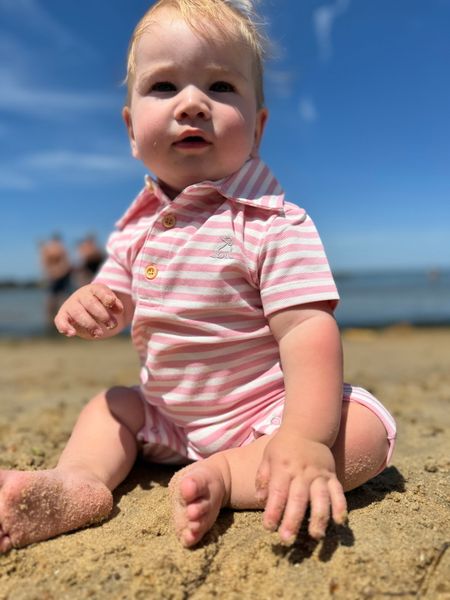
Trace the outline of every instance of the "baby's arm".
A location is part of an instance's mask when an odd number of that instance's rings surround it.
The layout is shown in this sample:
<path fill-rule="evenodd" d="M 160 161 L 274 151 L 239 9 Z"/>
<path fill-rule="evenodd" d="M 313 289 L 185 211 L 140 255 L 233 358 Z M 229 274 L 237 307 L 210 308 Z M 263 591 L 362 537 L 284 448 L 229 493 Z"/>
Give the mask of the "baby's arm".
<path fill-rule="evenodd" d="M 296 307 L 276 313 L 269 319 L 270 327 L 279 344 L 281 361 L 285 382 L 286 397 L 282 425 L 267 445 L 258 471 L 256 485 L 260 499 L 265 502 L 264 525 L 270 529 L 275 530 L 281 521 L 279 532 L 284 541 L 295 539 L 309 503 L 311 510 L 309 532 L 312 537 L 318 539 L 324 536 L 331 510 L 334 521 L 341 524 L 346 518 L 346 502 L 342 487 L 336 476 L 335 463 L 331 450 L 339 431 L 342 400 L 342 352 L 339 331 L 328 304 L 324 302 Z"/>
<path fill-rule="evenodd" d="M 55 326 L 60 333 L 69 337 L 78 336 L 85 339 L 104 339 L 114 336 L 131 323 L 134 311 L 134 305 L 129 294 L 113 291 L 104 284 L 94 283 L 82 287 L 72 294 L 63 304 L 55 318 Z"/>

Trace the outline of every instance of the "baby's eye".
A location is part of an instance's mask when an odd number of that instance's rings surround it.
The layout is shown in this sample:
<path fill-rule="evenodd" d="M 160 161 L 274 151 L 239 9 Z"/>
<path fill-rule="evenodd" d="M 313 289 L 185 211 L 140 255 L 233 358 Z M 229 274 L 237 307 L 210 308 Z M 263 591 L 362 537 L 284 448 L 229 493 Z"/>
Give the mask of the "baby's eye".
<path fill-rule="evenodd" d="M 231 84 L 227 82 L 223 81 L 218 81 L 216 82 L 215 82 L 210 86 L 210 90 L 214 92 L 234 92 L 235 90 L 234 86 Z"/>
<path fill-rule="evenodd" d="M 152 85 L 150 91 L 155 92 L 171 92 L 176 91 L 176 88 L 174 84 L 168 81 L 160 81 L 162 82 L 157 82 Z"/>

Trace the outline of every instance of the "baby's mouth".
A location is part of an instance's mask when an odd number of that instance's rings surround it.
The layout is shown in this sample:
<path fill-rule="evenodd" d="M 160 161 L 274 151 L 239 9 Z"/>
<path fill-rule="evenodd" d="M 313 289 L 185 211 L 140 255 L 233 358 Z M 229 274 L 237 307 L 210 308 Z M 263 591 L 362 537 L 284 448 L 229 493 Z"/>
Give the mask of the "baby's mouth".
<path fill-rule="evenodd" d="M 175 142 L 174 145 L 179 148 L 202 148 L 206 147 L 211 144 L 201 136 L 197 135 L 193 135 L 191 136 L 187 136 Z"/>
<path fill-rule="evenodd" d="M 204 138 L 200 136 L 189 136 L 185 138 L 181 141 L 186 141 L 194 143 L 197 142 L 205 142 Z"/>

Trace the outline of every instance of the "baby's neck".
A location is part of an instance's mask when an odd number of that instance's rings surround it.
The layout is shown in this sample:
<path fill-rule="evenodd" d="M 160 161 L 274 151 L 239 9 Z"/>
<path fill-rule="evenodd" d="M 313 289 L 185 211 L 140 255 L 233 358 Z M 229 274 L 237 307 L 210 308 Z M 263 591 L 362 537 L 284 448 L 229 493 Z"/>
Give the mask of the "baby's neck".
<path fill-rule="evenodd" d="M 179 190 L 175 189 L 168 185 L 164 182 L 162 180 L 158 179 L 158 183 L 160 187 L 166 196 L 172 200 L 181 193 L 182 190 Z"/>

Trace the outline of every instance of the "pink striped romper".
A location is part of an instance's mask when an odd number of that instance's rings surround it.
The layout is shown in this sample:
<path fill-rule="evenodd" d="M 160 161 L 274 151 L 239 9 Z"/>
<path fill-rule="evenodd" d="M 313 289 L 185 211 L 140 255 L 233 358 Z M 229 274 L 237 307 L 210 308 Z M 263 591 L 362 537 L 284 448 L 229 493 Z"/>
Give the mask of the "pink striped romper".
<path fill-rule="evenodd" d="M 154 462 L 179 463 L 205 458 L 218 451 L 247 444 L 260 435 L 272 433 L 280 425 L 284 400 L 284 384 L 277 344 L 270 331 L 267 318 L 271 313 L 303 303 L 327 300 L 336 305 L 339 297 L 319 235 L 312 221 L 302 208 L 284 201 L 284 194 L 271 172 L 260 159 L 251 159 L 236 173 L 219 181 L 205 181 L 188 187 L 171 201 L 151 179 L 118 223 L 108 242 L 108 258 L 95 280 L 117 291 L 131 294 L 135 307 L 131 336 L 141 361 L 141 390 L 147 422 L 138 435 L 145 455 Z M 395 436 L 395 422 L 384 407 L 367 391 L 345 384 L 342 400 L 359 402 L 374 411 L 384 423 L 392 452 Z"/>

